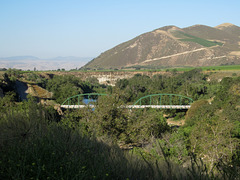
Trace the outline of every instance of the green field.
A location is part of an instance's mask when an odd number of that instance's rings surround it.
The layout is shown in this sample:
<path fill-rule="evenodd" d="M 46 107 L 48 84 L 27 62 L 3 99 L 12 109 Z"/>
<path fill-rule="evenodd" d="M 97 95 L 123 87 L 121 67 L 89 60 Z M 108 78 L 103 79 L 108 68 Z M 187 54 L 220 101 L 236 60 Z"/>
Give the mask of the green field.
<path fill-rule="evenodd" d="M 180 38 L 182 38 L 178 40 L 188 42 L 194 42 L 206 47 L 210 47 L 219 45 L 220 46 L 224 44 L 222 43 L 214 41 L 211 41 L 197 37 L 189 34 L 178 31 L 177 31 L 173 33 L 175 37 Z"/>
<path fill-rule="evenodd" d="M 240 65 L 226 65 L 222 66 L 213 66 L 199 67 L 200 68 L 204 71 L 236 71 L 240 70 Z M 180 68 L 176 68 L 178 72 L 179 71 L 189 71 L 195 68 L 193 67 L 184 67 Z M 173 69 L 172 67 L 171 69 Z"/>
<path fill-rule="evenodd" d="M 99 70 L 85 70 L 82 72 L 110 72 L 110 71 L 114 72 L 118 71 L 125 72 L 132 72 L 141 71 L 139 72 L 146 71 L 158 71 L 156 72 L 163 71 L 173 71 L 171 70 L 176 69 L 178 71 L 189 71 L 196 68 L 200 68 L 204 71 L 240 71 L 240 65 L 224 65 L 222 66 L 215 66 L 197 67 L 159 67 L 155 69 L 153 69 L 146 67 L 138 67 L 141 69 L 137 69 L 139 70 L 132 68 L 134 69 L 122 69 L 116 70 L 111 69 Z"/>

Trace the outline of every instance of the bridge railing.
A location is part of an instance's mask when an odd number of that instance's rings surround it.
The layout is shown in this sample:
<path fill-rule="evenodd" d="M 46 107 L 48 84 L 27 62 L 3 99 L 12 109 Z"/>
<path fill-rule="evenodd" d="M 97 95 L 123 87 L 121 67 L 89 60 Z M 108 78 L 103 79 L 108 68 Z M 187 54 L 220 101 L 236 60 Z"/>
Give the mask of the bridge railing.
<path fill-rule="evenodd" d="M 155 94 L 149 95 L 142 97 L 136 101 L 133 105 L 189 105 L 194 101 L 190 98 L 182 95 L 176 94 L 169 94 L 166 93 L 162 94 Z"/>
<path fill-rule="evenodd" d="M 83 94 L 80 94 L 72 96 L 66 99 L 61 105 L 80 105 L 84 104 L 83 100 L 86 99 L 90 99 L 95 100 L 99 97 L 97 96 L 106 96 L 109 94 L 95 93 L 87 93 Z"/>
<path fill-rule="evenodd" d="M 193 101 L 192 99 L 186 96 L 181 95 L 177 94 L 151 94 L 153 95 L 149 95 L 142 97 L 136 101 L 133 105 L 126 105 L 121 107 L 130 108 L 149 108 L 168 109 L 186 109 L 190 108 L 191 104 Z M 100 95 L 101 96 L 108 96 L 108 94 L 94 93 L 88 93 L 86 94 L 81 94 L 69 97 L 62 103 L 61 107 L 66 108 L 82 108 L 87 106 L 95 106 L 94 104 Z M 85 99 L 95 100 L 93 101 L 89 101 L 89 104 L 82 101 Z"/>

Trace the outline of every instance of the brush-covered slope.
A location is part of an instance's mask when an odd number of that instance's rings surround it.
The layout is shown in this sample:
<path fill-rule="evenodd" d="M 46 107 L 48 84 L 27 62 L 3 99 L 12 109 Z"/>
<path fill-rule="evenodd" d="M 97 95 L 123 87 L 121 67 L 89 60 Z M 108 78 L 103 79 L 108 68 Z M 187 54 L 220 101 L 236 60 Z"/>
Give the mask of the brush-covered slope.
<path fill-rule="evenodd" d="M 212 27 L 201 25 L 197 25 L 181 29 L 175 26 L 166 26 L 141 35 L 129 41 L 123 43 L 105 52 L 85 65 L 84 68 L 98 69 L 99 68 L 107 69 L 112 68 L 122 68 L 132 66 L 162 66 L 166 67 L 189 66 L 202 66 L 228 64 L 240 64 L 240 54 L 238 55 L 240 51 L 240 39 L 238 35 L 238 26 L 232 26 L 224 29 L 219 27 L 214 28 Z"/>

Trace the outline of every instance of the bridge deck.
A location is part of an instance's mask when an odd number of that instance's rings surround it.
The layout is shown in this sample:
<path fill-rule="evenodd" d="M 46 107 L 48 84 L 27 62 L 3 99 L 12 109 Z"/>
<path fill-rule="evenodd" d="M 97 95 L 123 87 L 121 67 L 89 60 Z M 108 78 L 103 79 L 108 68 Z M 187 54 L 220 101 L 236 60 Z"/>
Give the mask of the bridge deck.
<path fill-rule="evenodd" d="M 120 107 L 123 107 L 121 108 L 136 109 L 150 108 L 163 109 L 188 109 L 192 106 L 190 105 L 124 105 Z M 93 108 L 96 106 L 94 105 L 61 105 L 61 108 L 70 109 L 75 109 L 89 107 L 89 108 Z"/>

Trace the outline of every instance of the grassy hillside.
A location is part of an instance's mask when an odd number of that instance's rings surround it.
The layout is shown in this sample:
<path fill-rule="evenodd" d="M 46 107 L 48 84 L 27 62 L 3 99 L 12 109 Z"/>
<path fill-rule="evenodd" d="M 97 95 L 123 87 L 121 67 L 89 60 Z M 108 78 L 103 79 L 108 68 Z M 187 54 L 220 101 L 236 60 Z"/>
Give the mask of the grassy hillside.
<path fill-rule="evenodd" d="M 208 40 L 197 37 L 183 32 L 181 31 L 176 31 L 173 33 L 175 37 L 179 38 L 180 41 L 194 42 L 199 44 L 205 47 L 209 47 L 218 45 L 221 46 L 223 45 L 223 43 L 214 41 L 208 41 Z"/>
<path fill-rule="evenodd" d="M 185 32 L 194 36 L 198 36 L 197 37 L 209 40 L 217 40 L 227 42 L 225 41 L 233 42 L 237 42 L 239 40 L 237 36 L 236 38 L 236 35 L 228 33 L 219 29 L 203 25 L 194 25 L 196 26 L 192 26 L 185 28 L 183 28 L 184 32 Z"/>

